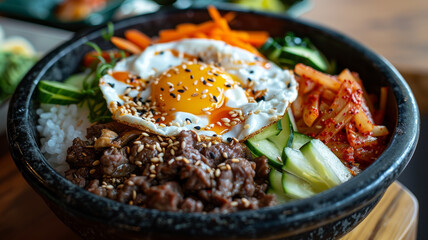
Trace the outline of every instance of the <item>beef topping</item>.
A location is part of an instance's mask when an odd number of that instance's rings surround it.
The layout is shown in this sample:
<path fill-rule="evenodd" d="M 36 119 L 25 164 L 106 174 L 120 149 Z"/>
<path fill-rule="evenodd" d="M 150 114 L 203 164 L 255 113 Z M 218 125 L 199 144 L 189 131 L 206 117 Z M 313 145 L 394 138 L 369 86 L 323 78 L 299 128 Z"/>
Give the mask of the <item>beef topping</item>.
<path fill-rule="evenodd" d="M 201 139 L 194 131 L 183 131 L 175 137 L 162 137 L 150 134 L 114 122 L 106 124 L 97 124 L 90 127 L 87 132 L 88 142 L 76 138 L 67 152 L 67 161 L 72 169 L 66 172 L 66 178 L 94 194 L 121 202 L 142 207 L 168 211 L 197 212 L 230 212 L 276 205 L 275 195 L 266 194 L 269 169 L 267 158 L 263 157 L 253 159 L 247 147 L 235 141 L 224 143 L 217 138 L 207 138 Z"/>

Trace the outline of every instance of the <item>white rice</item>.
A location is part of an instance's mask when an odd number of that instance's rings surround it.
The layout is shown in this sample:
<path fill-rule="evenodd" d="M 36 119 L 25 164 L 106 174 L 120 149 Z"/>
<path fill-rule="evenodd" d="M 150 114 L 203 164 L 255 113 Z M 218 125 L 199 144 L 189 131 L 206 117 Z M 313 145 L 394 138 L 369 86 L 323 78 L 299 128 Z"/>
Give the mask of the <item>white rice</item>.
<path fill-rule="evenodd" d="M 88 110 L 85 108 L 81 108 L 74 104 L 67 106 L 63 105 L 41 104 L 41 107 L 36 112 L 39 117 L 38 122 L 37 129 L 40 135 L 41 151 L 54 169 L 63 175 L 65 171 L 69 169 L 69 167 L 66 161 L 67 148 L 71 146 L 74 138 L 78 137 L 85 140 L 86 130 L 90 125 L 88 118 Z"/>

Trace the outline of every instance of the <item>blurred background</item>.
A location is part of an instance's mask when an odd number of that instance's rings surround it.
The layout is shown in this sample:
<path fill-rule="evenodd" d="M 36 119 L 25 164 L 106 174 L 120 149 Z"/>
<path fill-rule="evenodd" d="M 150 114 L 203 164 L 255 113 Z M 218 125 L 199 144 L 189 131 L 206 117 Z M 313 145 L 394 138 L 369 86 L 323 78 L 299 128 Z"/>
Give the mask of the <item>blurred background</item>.
<path fill-rule="evenodd" d="M 20 226 L 30 226 L 35 240 L 44 238 L 42 225 L 48 221 L 55 236 L 74 240 L 78 237 L 64 226 L 49 210 L 39 197 L 31 190 L 14 165 L 7 150 L 7 145 L 5 133 L 8 99 L 24 74 L 42 56 L 66 40 L 72 37 L 74 33 L 109 21 L 157 11 L 164 7 L 186 8 L 194 6 L 200 7 L 208 4 L 213 4 L 219 7 L 241 7 L 273 12 L 317 23 L 338 31 L 354 39 L 388 59 L 402 74 L 412 89 L 418 102 L 422 120 L 419 144 L 413 159 L 399 179 L 419 200 L 419 218 L 418 239 L 428 239 L 428 229 L 423 227 L 428 224 L 428 192 L 424 181 L 425 171 L 428 167 L 428 148 L 423 148 L 428 142 L 428 34 L 426 27 L 428 23 L 428 0 L 411 0 L 407 1 L 395 0 L 340 0 L 217 0 L 213 1 L 199 0 L 39 0 L 2 0 L 0 4 L 0 146 L 2 146 L 0 153 L 0 179 L 9 179 L 0 188 L 0 196 L 11 191 L 7 198 L 0 199 L 0 203 L 12 204 L 10 208 L 0 210 L 0 217 L 16 222 L 16 226 L 11 229 L 0 228 L 0 235 L 8 239 L 21 239 L 23 235 L 19 234 Z M 29 210 L 41 220 L 33 223 L 33 218 L 25 217 Z M 33 198 L 33 205 L 24 204 L 23 199 Z"/>

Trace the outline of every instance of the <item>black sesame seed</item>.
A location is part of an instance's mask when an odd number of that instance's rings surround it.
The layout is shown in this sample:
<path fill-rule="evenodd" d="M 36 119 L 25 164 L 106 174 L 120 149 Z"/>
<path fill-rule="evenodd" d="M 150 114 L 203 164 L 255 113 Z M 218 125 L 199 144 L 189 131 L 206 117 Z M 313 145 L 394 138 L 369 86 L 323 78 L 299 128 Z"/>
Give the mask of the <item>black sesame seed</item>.
<path fill-rule="evenodd" d="M 187 72 L 191 72 L 191 70 L 186 68 L 185 71 Z"/>
<path fill-rule="evenodd" d="M 160 88 L 162 92 L 163 90 L 164 92 L 164 88 Z"/>
<path fill-rule="evenodd" d="M 257 101 L 255 102 L 265 101 L 265 97 L 264 96 L 260 96 L 262 97 L 259 97 L 255 99 Z"/>
<path fill-rule="evenodd" d="M 191 123 L 192 123 L 191 119 L 187 118 L 185 120 Z"/>
<path fill-rule="evenodd" d="M 155 114 L 155 110 L 154 109 L 150 109 L 150 112 L 154 115 Z"/>
<path fill-rule="evenodd" d="M 134 82 L 134 78 L 130 78 L 131 83 L 133 83 Z"/>
<path fill-rule="evenodd" d="M 200 126 L 196 126 L 194 127 L 196 130 L 200 130 L 202 128 Z"/>
<path fill-rule="evenodd" d="M 138 76 L 134 77 L 137 79 L 141 79 L 141 76 L 136 75 Z"/>
<path fill-rule="evenodd" d="M 190 79 L 193 79 L 193 75 L 190 75 Z"/>
<path fill-rule="evenodd" d="M 146 111 L 148 110 L 142 109 L 141 110 L 137 110 L 137 112 L 138 112 L 140 116 L 148 112 Z"/>
<path fill-rule="evenodd" d="M 218 101 L 218 100 L 216 96 L 213 96 L 213 98 L 217 103 Z"/>
<path fill-rule="evenodd" d="M 163 55 L 164 53 L 164 51 L 160 51 L 159 54 L 159 55 Z"/>
<path fill-rule="evenodd" d="M 115 85 L 114 83 L 113 83 L 108 83 L 113 89 Z"/>
<path fill-rule="evenodd" d="M 287 84 L 287 88 L 290 88 L 291 86 L 291 82 L 288 82 Z"/>
<path fill-rule="evenodd" d="M 197 60 L 199 62 L 203 62 L 203 59 L 200 57 L 198 57 Z"/>
<path fill-rule="evenodd" d="M 209 78 L 207 78 L 208 81 L 213 82 L 214 82 L 214 80 Z"/>
<path fill-rule="evenodd" d="M 147 85 L 148 84 L 151 82 L 147 80 L 145 81 Z"/>
<path fill-rule="evenodd" d="M 117 104 L 119 107 L 123 105 L 118 101 L 117 100 Z"/>
<path fill-rule="evenodd" d="M 229 84 L 225 84 L 226 87 L 230 88 L 232 86 Z"/>
<path fill-rule="evenodd" d="M 134 97 L 133 100 L 135 102 L 139 101 L 138 100 L 137 97 Z"/>
<path fill-rule="evenodd" d="M 139 102 L 143 102 L 143 98 L 140 97 L 138 100 Z"/>
<path fill-rule="evenodd" d="M 174 98 L 176 98 L 176 95 L 174 93 L 170 93 L 170 97 L 171 96 Z"/>
<path fill-rule="evenodd" d="M 230 137 L 228 137 L 227 140 L 228 142 L 232 142 L 233 139 Z"/>
<path fill-rule="evenodd" d="M 217 134 L 213 134 L 213 137 L 217 137 Z"/>
<path fill-rule="evenodd" d="M 252 94 L 255 95 L 255 90 L 252 90 Z"/>
<path fill-rule="evenodd" d="M 203 79 L 203 84 L 206 85 L 208 83 L 204 80 Z"/>
<path fill-rule="evenodd" d="M 216 76 L 218 76 L 220 75 L 216 73 L 212 73 Z"/>
<path fill-rule="evenodd" d="M 210 158 L 214 159 L 215 158 L 215 154 L 213 152 L 209 152 Z"/>
<path fill-rule="evenodd" d="M 162 119 L 158 118 L 156 119 L 156 123 L 160 122 L 160 120 Z"/>
<path fill-rule="evenodd" d="M 152 100 L 148 99 L 144 102 L 150 103 L 151 101 Z"/>
<path fill-rule="evenodd" d="M 170 85 L 169 88 L 173 88 L 174 87 Z"/>
<path fill-rule="evenodd" d="M 249 73 L 252 74 L 254 73 L 254 70 L 250 70 Z"/>
<path fill-rule="evenodd" d="M 183 89 L 179 89 L 178 92 L 183 93 L 186 91 Z"/>
<path fill-rule="evenodd" d="M 250 83 L 252 80 L 251 78 L 247 78 L 247 79 Z"/>

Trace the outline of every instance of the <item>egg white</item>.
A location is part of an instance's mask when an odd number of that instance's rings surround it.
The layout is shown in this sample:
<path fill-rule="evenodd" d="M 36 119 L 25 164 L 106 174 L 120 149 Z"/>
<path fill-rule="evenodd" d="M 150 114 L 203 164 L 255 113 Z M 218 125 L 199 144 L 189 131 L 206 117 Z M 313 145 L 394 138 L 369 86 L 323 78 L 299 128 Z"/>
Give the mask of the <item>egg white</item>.
<path fill-rule="evenodd" d="M 113 71 L 126 71 L 139 76 L 143 79 L 152 80 L 172 67 L 191 61 L 184 56 L 189 55 L 200 57 L 206 63 L 219 63 L 226 72 L 237 77 L 246 86 L 250 78 L 253 83 L 252 90 L 267 90 L 264 96 L 264 101 L 254 102 L 249 102 L 243 89 L 239 88 L 226 89 L 224 94 L 228 100 L 225 104 L 229 107 L 241 109 L 245 120 L 233 127 L 221 136 L 223 140 L 232 137 L 242 141 L 259 132 L 265 127 L 277 121 L 284 115 L 287 108 L 297 97 L 297 84 L 291 71 L 282 69 L 273 63 L 247 51 L 227 44 L 223 41 L 200 39 L 186 39 L 179 41 L 153 45 L 146 48 L 144 52 L 139 55 L 129 57 L 121 61 L 114 67 Z M 184 130 L 195 130 L 195 126 L 205 127 L 209 124 L 207 117 L 181 112 L 175 112 L 175 120 L 178 124 L 163 127 L 119 108 L 117 103 L 124 104 L 121 98 L 125 93 L 126 89 L 129 85 L 115 79 L 110 75 L 105 75 L 100 81 L 99 85 L 115 120 L 164 136 L 173 136 Z M 131 97 L 146 99 L 151 95 L 151 84 L 142 91 L 134 90 L 127 94 Z M 201 129 L 198 133 L 203 135 L 214 136 L 215 132 Z M 269 68 L 253 63 L 257 61 L 270 64 Z M 192 123 L 181 126 L 186 118 L 191 119 Z M 173 54 L 170 50 L 175 50 L 179 54 Z"/>

